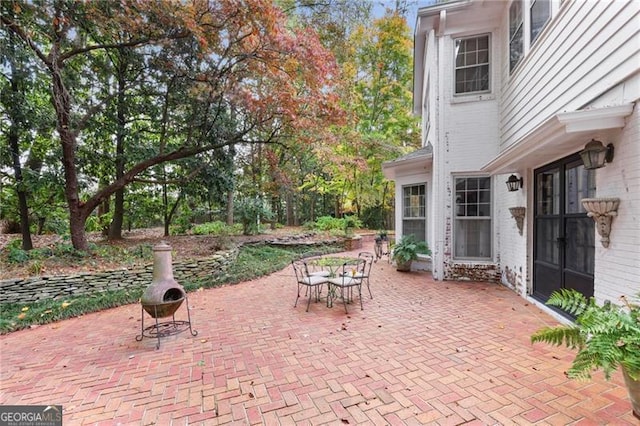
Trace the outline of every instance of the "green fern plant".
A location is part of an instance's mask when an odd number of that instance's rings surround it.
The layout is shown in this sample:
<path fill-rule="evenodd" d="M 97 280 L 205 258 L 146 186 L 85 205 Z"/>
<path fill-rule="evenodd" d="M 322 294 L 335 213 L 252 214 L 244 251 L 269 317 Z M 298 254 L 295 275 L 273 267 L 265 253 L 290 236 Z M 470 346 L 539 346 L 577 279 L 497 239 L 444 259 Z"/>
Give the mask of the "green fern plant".
<path fill-rule="evenodd" d="M 400 265 L 405 264 L 418 259 L 418 254 L 423 254 L 430 255 L 431 253 L 427 243 L 424 241 L 418 241 L 413 234 L 407 234 L 402 236 L 398 242 L 393 246 L 392 255 L 392 260 Z"/>
<path fill-rule="evenodd" d="M 634 380 L 640 380 L 640 304 L 630 302 L 624 295 L 620 305 L 607 302 L 599 306 L 593 297 L 588 299 L 576 290 L 570 289 L 562 289 L 553 293 L 547 302 L 548 305 L 557 307 L 576 317 L 575 324 L 541 328 L 531 336 L 532 343 L 543 342 L 558 346 L 564 345 L 571 349 L 576 349 L 577 353 L 571 367 L 567 372 L 568 377 L 578 379 L 589 379 L 594 370 L 602 369 L 607 380 L 618 367 L 623 367 L 626 373 Z"/>

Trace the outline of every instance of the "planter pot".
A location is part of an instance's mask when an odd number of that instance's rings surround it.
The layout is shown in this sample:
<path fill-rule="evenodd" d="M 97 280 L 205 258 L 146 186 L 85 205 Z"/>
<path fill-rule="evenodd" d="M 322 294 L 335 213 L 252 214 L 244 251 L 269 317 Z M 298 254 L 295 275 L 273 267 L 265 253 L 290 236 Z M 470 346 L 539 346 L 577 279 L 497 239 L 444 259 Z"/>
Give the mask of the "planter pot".
<path fill-rule="evenodd" d="M 346 251 L 350 251 L 360 249 L 362 248 L 362 237 L 360 236 L 355 236 L 353 237 L 349 237 L 345 238 L 344 242 L 344 246 Z"/>
<path fill-rule="evenodd" d="M 402 272 L 409 272 L 411 271 L 411 267 L 412 261 L 404 262 L 402 262 L 396 261 L 396 267 L 397 271 Z"/>
<path fill-rule="evenodd" d="M 622 368 L 623 374 L 629 397 L 632 405 L 633 411 L 634 416 L 640 419 L 640 380 L 634 380 L 629 376 L 624 368 Z"/>

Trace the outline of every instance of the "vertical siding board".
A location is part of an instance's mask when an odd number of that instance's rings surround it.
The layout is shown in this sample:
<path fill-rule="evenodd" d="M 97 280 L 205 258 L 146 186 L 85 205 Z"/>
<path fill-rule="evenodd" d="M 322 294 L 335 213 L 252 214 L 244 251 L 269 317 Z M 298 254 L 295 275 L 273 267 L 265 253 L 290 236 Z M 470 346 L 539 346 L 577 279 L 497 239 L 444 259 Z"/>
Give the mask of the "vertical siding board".
<path fill-rule="evenodd" d="M 626 30 L 612 31 L 609 39 L 595 50 L 587 50 L 569 66 L 564 67 L 564 72 L 556 74 L 556 78 L 540 82 L 537 87 L 531 89 L 534 94 L 532 97 L 521 97 L 529 102 L 521 104 L 519 118 L 509 123 L 510 129 L 503 127 L 503 133 L 501 138 L 504 147 L 514 142 L 514 136 L 521 137 L 529 131 L 533 130 L 532 126 L 526 127 L 533 121 L 538 124 L 560 111 L 577 110 L 626 78 L 636 69 L 640 55 L 640 47 L 636 46 L 635 50 L 618 48 L 618 46 L 633 46 L 634 39 L 638 37 L 639 32 L 633 28 L 632 21 L 627 21 Z M 565 86 L 562 90 L 557 90 L 554 81 Z M 522 133 L 516 135 L 516 129 Z M 541 72 L 544 76 L 548 74 Z"/>
<path fill-rule="evenodd" d="M 509 72 L 509 54 L 508 45 L 505 46 L 505 55 L 503 75 L 503 90 L 505 113 L 505 121 L 509 121 L 509 117 L 517 114 L 523 103 L 522 93 L 529 93 L 541 79 L 550 82 L 549 74 L 541 71 L 548 67 L 561 67 L 568 66 L 569 61 L 567 59 L 576 54 L 572 44 L 567 42 L 559 43 L 555 40 L 569 40 L 579 38 L 578 28 L 585 19 L 589 11 L 595 6 L 595 2 L 580 2 L 576 11 L 565 11 L 554 19 L 543 32 L 534 46 L 524 59 L 524 63 L 519 66 L 511 76 Z M 508 40 L 509 23 L 507 19 L 502 27 Z M 565 59 L 558 62 L 557 57 Z"/>

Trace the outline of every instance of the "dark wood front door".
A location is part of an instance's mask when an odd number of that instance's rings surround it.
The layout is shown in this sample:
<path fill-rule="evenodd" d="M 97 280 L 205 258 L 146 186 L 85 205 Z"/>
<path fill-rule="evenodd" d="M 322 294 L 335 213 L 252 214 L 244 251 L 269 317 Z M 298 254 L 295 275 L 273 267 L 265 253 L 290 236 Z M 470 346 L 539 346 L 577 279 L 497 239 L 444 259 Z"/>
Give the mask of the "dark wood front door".
<path fill-rule="evenodd" d="M 562 288 L 572 288 L 578 290 L 587 297 L 592 296 L 594 291 L 595 229 L 594 221 L 586 213 L 579 200 L 595 196 L 595 171 L 585 170 L 579 156 L 574 155 L 538 169 L 534 171 L 535 190 L 534 201 L 535 207 L 534 230 L 534 262 L 533 297 L 545 303 L 553 291 Z"/>

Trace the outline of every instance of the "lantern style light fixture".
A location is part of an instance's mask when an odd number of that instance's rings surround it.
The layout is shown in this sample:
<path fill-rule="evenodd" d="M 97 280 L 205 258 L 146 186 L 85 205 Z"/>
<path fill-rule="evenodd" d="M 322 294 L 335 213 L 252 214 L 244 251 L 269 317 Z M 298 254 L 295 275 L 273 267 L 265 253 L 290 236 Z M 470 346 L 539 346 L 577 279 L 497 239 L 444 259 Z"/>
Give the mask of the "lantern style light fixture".
<path fill-rule="evenodd" d="M 519 191 L 518 190 L 523 187 L 523 179 L 522 177 L 518 178 L 513 173 L 508 179 L 506 182 L 507 187 L 509 192 Z"/>
<path fill-rule="evenodd" d="M 613 160 L 614 149 L 613 144 L 609 144 L 605 147 L 601 142 L 593 139 L 586 144 L 584 148 L 580 153 L 585 169 L 590 170 L 600 168 L 605 166 L 605 163 L 609 163 Z"/>

